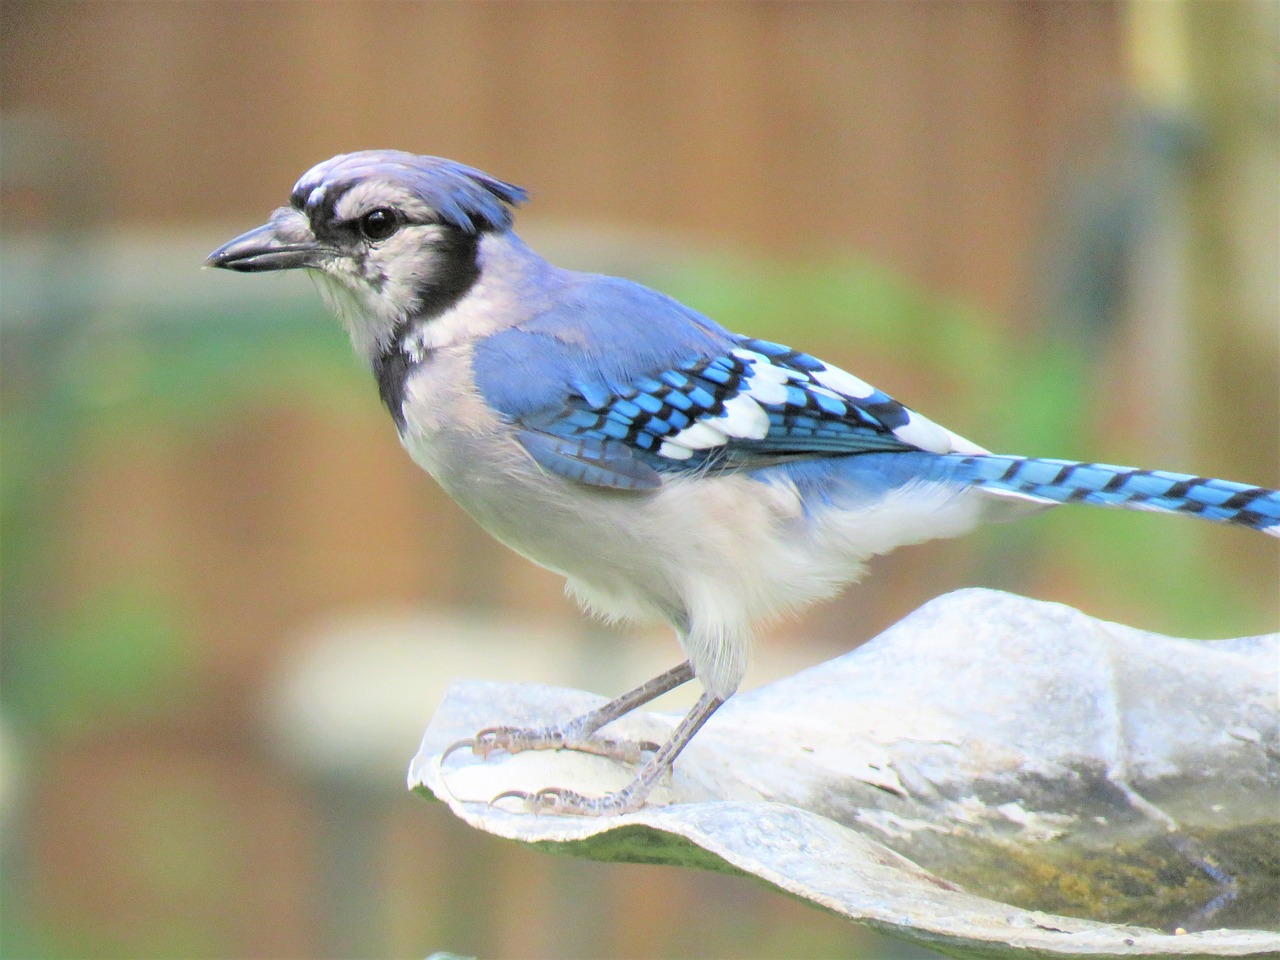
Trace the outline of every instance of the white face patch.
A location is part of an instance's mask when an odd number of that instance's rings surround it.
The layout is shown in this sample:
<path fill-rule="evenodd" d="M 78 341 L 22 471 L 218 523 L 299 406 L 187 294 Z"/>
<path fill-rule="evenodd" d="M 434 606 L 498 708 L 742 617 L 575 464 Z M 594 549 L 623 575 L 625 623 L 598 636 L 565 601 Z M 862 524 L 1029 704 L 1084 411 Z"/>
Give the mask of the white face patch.
<path fill-rule="evenodd" d="M 276 209 L 272 214 L 269 221 L 277 240 L 288 243 L 301 243 L 310 242 L 315 239 L 309 220 L 304 213 L 289 206 L 283 206 Z"/>
<path fill-rule="evenodd" d="M 396 318 L 382 316 L 379 312 L 380 303 L 373 297 L 370 287 L 349 269 L 343 270 L 335 264 L 318 271 L 311 271 L 326 305 L 337 317 L 347 331 L 357 355 L 369 362 L 380 353 L 395 326 Z M 343 263 L 350 264 L 350 258 L 343 258 Z"/>
<path fill-rule="evenodd" d="M 437 247 L 443 228 L 437 225 L 406 224 L 388 238 L 371 245 L 365 257 L 365 272 L 370 282 L 380 284 L 379 296 L 394 303 L 407 314 L 419 308 L 418 298 L 423 285 L 430 282 L 439 271 L 440 255 Z"/>
<path fill-rule="evenodd" d="M 433 211 L 417 196 L 392 180 L 384 178 L 371 178 L 362 181 L 349 189 L 339 197 L 334 209 L 334 216 L 340 220 L 354 220 L 377 208 L 392 208 L 399 211 L 412 221 L 434 219 Z"/>
<path fill-rule="evenodd" d="M 419 308 L 421 291 L 438 268 L 439 258 L 432 252 L 435 241 L 442 228 L 437 225 L 407 224 L 390 237 L 363 250 L 340 252 L 326 261 L 316 275 L 323 298 L 346 328 L 358 354 L 370 361 L 386 348 L 397 326 Z"/>

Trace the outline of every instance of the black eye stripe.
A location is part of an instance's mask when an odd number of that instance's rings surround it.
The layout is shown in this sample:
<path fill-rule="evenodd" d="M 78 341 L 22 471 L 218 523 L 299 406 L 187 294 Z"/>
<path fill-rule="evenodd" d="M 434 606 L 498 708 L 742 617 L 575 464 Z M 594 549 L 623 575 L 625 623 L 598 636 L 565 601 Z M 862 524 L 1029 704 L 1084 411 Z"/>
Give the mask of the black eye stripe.
<path fill-rule="evenodd" d="M 347 234 L 372 240 L 364 228 L 365 219 L 380 212 L 390 213 L 396 229 L 408 222 L 403 213 L 389 206 L 382 206 L 368 210 L 351 219 L 338 219 L 336 208 L 349 191 L 358 185 L 360 181 L 332 182 L 317 194 L 317 184 L 299 184 L 290 196 L 290 205 L 307 215 L 317 235 Z M 381 237 L 383 239 L 396 231 L 392 230 Z"/>

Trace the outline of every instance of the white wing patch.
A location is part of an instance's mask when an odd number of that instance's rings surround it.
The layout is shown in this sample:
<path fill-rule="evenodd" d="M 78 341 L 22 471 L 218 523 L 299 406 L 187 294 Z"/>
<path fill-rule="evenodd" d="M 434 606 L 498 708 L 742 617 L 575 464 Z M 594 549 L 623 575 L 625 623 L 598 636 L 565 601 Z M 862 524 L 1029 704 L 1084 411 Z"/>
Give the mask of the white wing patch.
<path fill-rule="evenodd" d="M 977 456 L 991 454 L 989 450 L 974 443 L 945 428 L 942 428 L 950 438 L 950 452 L 971 456 Z"/>
<path fill-rule="evenodd" d="M 755 399 L 748 393 L 740 393 L 723 402 L 724 412 L 710 421 L 711 425 L 729 436 L 744 439 L 762 439 L 767 436 L 770 428 L 769 416 Z"/>
<path fill-rule="evenodd" d="M 808 393 L 847 403 L 872 398 L 880 392 L 865 381 L 837 367 L 806 371 L 780 366 L 758 351 L 742 348 L 732 350 L 733 356 L 746 364 L 737 394 L 723 401 L 723 412 L 716 416 L 704 416 L 660 442 L 656 453 L 673 460 L 689 460 L 694 452 L 724 446 L 734 439 L 761 440 L 767 437 L 771 428 L 770 416 L 762 405 L 783 406 L 789 402 L 788 384 L 795 383 Z M 924 451 L 941 454 L 983 455 L 988 451 L 913 411 L 905 410 L 907 421 L 891 432 L 901 441 Z"/>
<path fill-rule="evenodd" d="M 935 453 L 954 453 L 971 456 L 988 454 L 991 452 L 969 441 L 950 430 L 939 425 L 914 411 L 908 410 L 908 423 L 892 431 L 895 436 L 924 450 Z"/>
<path fill-rule="evenodd" d="M 693 450 L 689 447 L 680 445 L 672 440 L 664 440 L 659 446 L 657 453 L 661 456 L 675 460 L 687 460 L 692 456 Z"/>
<path fill-rule="evenodd" d="M 666 439 L 658 447 L 658 454 L 670 459 L 683 460 L 689 459 L 693 452 L 726 445 L 731 438 L 746 439 L 763 439 L 769 432 L 770 422 L 767 414 L 750 391 L 733 396 L 724 402 L 724 412 L 714 417 L 704 417 Z"/>
<path fill-rule="evenodd" d="M 760 403 L 775 404 L 779 405 L 787 403 L 787 390 L 785 384 L 775 379 L 765 378 L 754 372 L 760 368 L 756 367 L 753 371 L 753 375 L 745 384 L 745 393 Z"/>
<path fill-rule="evenodd" d="M 892 432 L 895 436 L 924 450 L 937 453 L 956 453 L 966 455 L 982 455 L 991 452 L 984 448 L 935 423 L 917 412 L 908 410 L 908 422 Z M 811 373 L 812 380 L 841 396 L 855 399 L 866 399 L 877 392 L 876 388 L 856 376 L 836 367 L 829 366 L 824 370 Z"/>
<path fill-rule="evenodd" d="M 773 364 L 766 356 L 754 351 L 743 349 L 732 350 L 734 356 L 751 364 L 744 383 L 744 391 L 761 403 L 780 405 L 786 403 L 788 398 L 786 383 L 804 379 L 802 374 Z"/>
<path fill-rule="evenodd" d="M 814 380 L 839 394 L 855 399 L 865 399 L 875 393 L 876 389 L 859 378 L 843 370 L 833 367 L 828 367 L 824 370 L 810 374 Z"/>
<path fill-rule="evenodd" d="M 670 437 L 665 443 L 674 444 L 691 451 L 721 446 L 727 443 L 728 435 L 724 431 L 713 426 L 706 420 L 699 420 Z M 678 459 L 687 459 L 681 455 Z"/>
<path fill-rule="evenodd" d="M 893 434 L 902 441 L 929 452 L 941 454 L 951 452 L 954 434 L 913 411 L 907 411 L 907 423 L 893 430 Z"/>

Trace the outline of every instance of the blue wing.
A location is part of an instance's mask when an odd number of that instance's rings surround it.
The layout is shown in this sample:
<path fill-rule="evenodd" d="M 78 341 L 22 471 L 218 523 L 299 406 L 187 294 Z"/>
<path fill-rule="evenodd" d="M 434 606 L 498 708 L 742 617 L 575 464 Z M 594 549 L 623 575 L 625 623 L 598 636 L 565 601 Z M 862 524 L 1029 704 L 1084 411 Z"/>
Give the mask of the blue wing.
<path fill-rule="evenodd" d="M 980 451 L 849 374 L 808 355 L 774 343 L 734 335 L 686 307 L 638 285 L 605 277 L 592 280 L 553 310 L 487 339 L 477 347 L 474 360 L 477 384 L 488 403 L 512 421 L 525 448 L 545 469 L 586 484 L 623 489 L 650 489 L 661 485 L 663 475 L 690 471 L 751 470 L 800 459 L 895 451 Z"/>

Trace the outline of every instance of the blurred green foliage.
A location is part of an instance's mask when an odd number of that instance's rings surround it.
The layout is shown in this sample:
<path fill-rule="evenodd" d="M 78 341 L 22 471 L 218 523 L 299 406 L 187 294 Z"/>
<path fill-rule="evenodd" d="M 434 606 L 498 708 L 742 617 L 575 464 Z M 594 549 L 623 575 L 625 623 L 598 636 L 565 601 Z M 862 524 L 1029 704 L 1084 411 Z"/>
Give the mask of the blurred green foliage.
<path fill-rule="evenodd" d="M 190 680 L 192 652 L 174 600 L 150 584 L 120 580 L 96 589 L 53 622 L 25 660 L 22 681 L 6 698 L 7 706 L 29 724 L 55 733 L 72 735 L 117 722 L 153 717 L 172 707 L 178 691 Z"/>
<path fill-rule="evenodd" d="M 254 313 L 208 310 L 178 319 L 160 312 L 92 319 L 80 325 L 8 329 L 0 343 L 6 370 L 5 408 L 0 422 L 0 580 L 6 623 L 4 709 L 38 724 L 73 725 L 86 714 L 123 709 L 140 694 L 155 695 L 160 680 L 177 681 L 188 668 L 183 615 L 175 600 L 132 570 L 115 570 L 113 579 L 61 610 L 58 538 L 76 536 L 65 528 L 67 484 L 90 438 L 137 437 L 167 427 L 193 437 L 211 428 L 232 409 L 254 404 L 322 405 L 347 402 L 366 383 L 344 340 L 317 306 L 266 318 Z M 38 624 L 39 641 L 16 657 L 13 642 L 26 640 Z"/>

